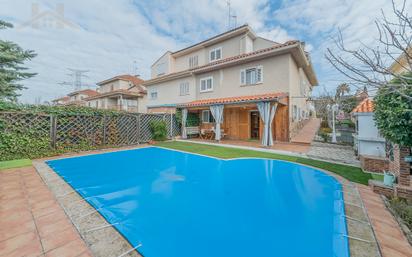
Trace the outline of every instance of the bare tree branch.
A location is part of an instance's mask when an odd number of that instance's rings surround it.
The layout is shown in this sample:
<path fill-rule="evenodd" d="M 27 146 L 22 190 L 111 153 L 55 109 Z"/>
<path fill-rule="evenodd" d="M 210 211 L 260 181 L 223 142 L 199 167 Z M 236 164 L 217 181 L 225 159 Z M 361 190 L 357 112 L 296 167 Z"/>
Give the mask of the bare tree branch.
<path fill-rule="evenodd" d="M 360 49 L 347 49 L 344 43 L 342 33 L 340 29 L 335 40 L 335 45 L 338 51 L 328 48 L 325 57 L 333 67 L 350 80 L 352 84 L 363 85 L 377 89 L 384 87 L 392 89 L 387 91 L 395 92 L 401 96 L 412 102 L 412 96 L 405 94 L 403 89 L 412 86 L 410 83 L 411 77 L 407 76 L 401 72 L 396 72 L 391 68 L 397 65 L 402 69 L 408 71 L 412 71 L 412 18 L 406 13 L 406 0 L 398 7 L 393 0 L 392 1 L 393 14 L 397 17 L 393 21 L 388 19 L 382 9 L 382 19 L 375 21 L 376 28 L 378 33 L 378 38 L 375 46 L 361 43 Z M 389 83 L 394 79 L 400 82 L 398 84 Z M 391 66 L 387 65 L 389 61 L 394 64 Z"/>

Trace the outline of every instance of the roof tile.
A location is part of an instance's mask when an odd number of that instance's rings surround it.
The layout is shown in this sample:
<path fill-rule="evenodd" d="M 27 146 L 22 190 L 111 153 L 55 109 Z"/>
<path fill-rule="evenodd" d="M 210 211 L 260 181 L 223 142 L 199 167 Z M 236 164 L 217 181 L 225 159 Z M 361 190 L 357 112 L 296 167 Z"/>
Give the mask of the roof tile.
<path fill-rule="evenodd" d="M 362 113 L 373 112 L 374 110 L 374 104 L 372 99 L 366 98 L 353 109 L 351 113 Z"/>
<path fill-rule="evenodd" d="M 185 107 L 194 107 L 211 105 L 216 104 L 226 104 L 239 103 L 255 101 L 262 100 L 274 100 L 274 99 L 287 97 L 288 95 L 287 93 L 280 92 L 276 93 L 272 93 L 256 95 L 242 96 L 230 97 L 222 98 L 206 99 L 198 100 L 179 105 Z"/>

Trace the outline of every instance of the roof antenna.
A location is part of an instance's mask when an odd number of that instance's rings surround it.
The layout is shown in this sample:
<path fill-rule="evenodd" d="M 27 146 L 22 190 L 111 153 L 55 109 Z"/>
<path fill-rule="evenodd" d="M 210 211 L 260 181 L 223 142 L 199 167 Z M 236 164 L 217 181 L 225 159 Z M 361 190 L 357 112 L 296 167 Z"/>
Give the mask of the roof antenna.
<path fill-rule="evenodd" d="M 226 1 L 228 8 L 228 30 L 230 30 L 231 26 L 230 27 L 231 19 L 231 4 L 230 0 L 228 0 Z"/>

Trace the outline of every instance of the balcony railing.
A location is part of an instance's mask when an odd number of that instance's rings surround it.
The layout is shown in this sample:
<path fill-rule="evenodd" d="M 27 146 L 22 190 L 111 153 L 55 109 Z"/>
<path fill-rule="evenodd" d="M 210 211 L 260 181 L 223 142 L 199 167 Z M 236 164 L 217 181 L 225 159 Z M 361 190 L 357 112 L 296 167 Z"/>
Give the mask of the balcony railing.
<path fill-rule="evenodd" d="M 138 112 L 138 107 L 136 106 L 119 105 L 118 105 L 113 105 L 115 106 L 111 106 L 107 108 L 109 109 L 121 111 L 134 112 Z"/>

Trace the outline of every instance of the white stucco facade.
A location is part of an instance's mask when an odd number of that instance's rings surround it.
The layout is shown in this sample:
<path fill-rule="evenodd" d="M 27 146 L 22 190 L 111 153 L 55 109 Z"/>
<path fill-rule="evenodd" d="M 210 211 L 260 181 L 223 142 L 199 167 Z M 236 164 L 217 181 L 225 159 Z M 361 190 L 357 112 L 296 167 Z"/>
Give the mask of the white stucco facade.
<path fill-rule="evenodd" d="M 377 127 L 374 120 L 374 112 L 364 112 L 362 113 L 355 113 L 356 123 L 355 148 L 358 152 L 358 155 L 367 155 L 372 156 L 385 157 L 385 139 L 381 136 Z"/>

